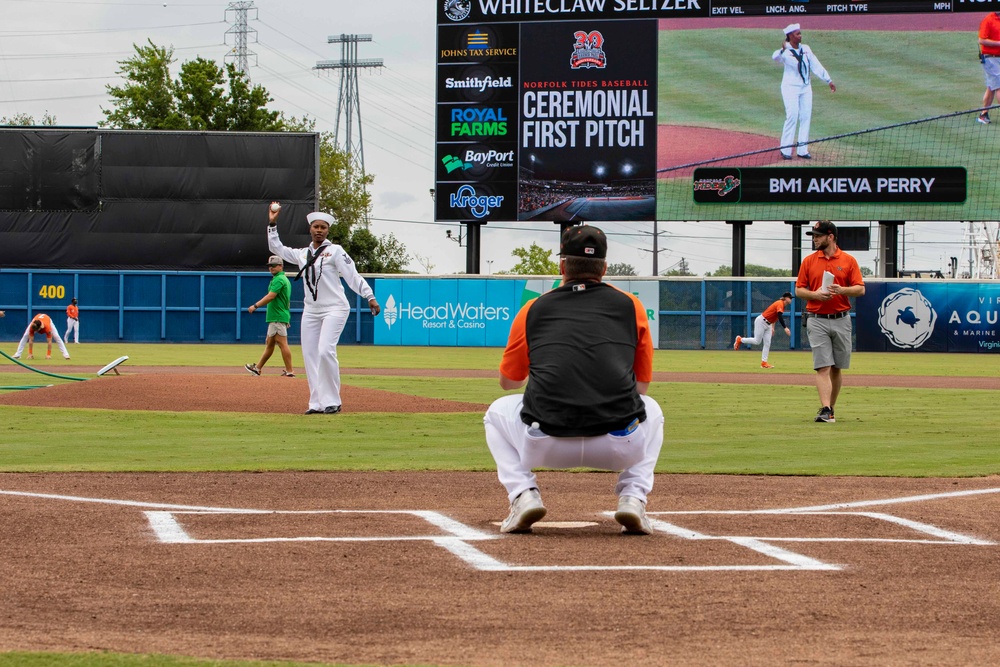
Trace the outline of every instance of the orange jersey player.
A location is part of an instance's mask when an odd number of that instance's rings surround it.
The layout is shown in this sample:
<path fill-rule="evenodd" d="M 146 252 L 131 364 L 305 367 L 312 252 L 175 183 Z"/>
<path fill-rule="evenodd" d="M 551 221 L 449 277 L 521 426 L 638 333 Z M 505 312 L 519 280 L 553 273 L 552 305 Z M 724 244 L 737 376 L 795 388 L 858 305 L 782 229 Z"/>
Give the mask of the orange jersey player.
<path fill-rule="evenodd" d="M 19 359 L 27 343 L 28 349 L 28 358 L 33 360 L 33 342 L 35 333 L 41 333 L 46 336 L 47 344 L 46 358 L 50 360 L 53 338 L 57 344 L 65 359 L 71 359 L 64 343 L 51 319 L 48 315 L 39 313 L 33 318 L 26 329 L 13 358 Z"/>
<path fill-rule="evenodd" d="M 79 312 L 77 299 L 73 298 L 68 306 L 66 310 L 67 318 L 67 324 L 66 333 L 64 337 L 65 341 L 69 343 L 71 331 L 74 335 L 73 343 L 79 344 Z"/>

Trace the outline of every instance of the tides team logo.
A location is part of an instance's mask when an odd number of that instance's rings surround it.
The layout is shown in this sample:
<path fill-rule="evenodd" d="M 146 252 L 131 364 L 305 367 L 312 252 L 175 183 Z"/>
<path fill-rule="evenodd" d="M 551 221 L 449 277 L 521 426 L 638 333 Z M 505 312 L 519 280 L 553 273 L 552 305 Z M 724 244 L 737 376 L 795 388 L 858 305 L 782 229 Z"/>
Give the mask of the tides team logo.
<path fill-rule="evenodd" d="M 918 290 L 911 288 L 904 288 L 886 297 L 879 308 L 879 326 L 891 343 L 897 347 L 907 349 L 916 349 L 923 345 L 933 333 L 937 315 L 931 304 Z"/>
<path fill-rule="evenodd" d="M 601 32 L 596 31 L 576 31 L 574 35 L 575 41 L 570 61 L 571 69 L 576 70 L 594 68 L 604 69 L 606 65 L 606 55 L 603 49 L 604 38 Z"/>
<path fill-rule="evenodd" d="M 444 12 L 447 18 L 455 22 L 464 20 L 469 16 L 472 6 L 471 0 L 445 0 L 444 5 Z"/>
<path fill-rule="evenodd" d="M 723 197 L 738 188 L 741 182 L 739 178 L 733 175 L 727 175 L 721 178 L 710 178 L 695 180 L 694 185 L 694 191 L 713 191 L 717 192 L 719 197 Z"/>

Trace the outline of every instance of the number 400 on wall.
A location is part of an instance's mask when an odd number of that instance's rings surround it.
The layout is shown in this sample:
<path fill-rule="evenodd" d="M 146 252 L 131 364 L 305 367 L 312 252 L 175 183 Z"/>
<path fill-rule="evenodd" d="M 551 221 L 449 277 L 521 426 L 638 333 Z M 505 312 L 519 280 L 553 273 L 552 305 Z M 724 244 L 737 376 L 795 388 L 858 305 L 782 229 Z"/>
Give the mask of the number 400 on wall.
<path fill-rule="evenodd" d="M 43 285 L 40 289 L 38 295 L 42 299 L 64 299 L 67 291 L 63 285 Z"/>

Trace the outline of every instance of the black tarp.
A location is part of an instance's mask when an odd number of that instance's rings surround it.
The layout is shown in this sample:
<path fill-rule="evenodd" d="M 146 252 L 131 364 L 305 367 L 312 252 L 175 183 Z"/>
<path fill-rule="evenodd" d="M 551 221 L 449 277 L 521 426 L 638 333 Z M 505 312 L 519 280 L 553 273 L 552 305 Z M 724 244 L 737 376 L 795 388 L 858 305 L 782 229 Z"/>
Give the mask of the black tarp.
<path fill-rule="evenodd" d="M 283 203 L 278 227 L 287 246 L 305 246 L 309 241 L 305 216 L 316 208 L 317 133 L 210 133 L 22 128 L 1 128 L 0 133 L 0 266 L 9 268 L 259 270 L 269 254 L 266 241 L 267 206 L 272 199 Z"/>

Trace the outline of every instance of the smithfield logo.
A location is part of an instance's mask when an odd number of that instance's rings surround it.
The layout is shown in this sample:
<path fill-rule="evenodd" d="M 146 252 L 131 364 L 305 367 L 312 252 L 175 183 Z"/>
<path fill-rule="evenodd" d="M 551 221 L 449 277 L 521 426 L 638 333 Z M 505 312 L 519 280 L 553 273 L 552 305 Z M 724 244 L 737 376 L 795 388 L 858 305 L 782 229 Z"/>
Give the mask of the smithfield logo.
<path fill-rule="evenodd" d="M 385 303 L 385 306 L 383 310 L 383 317 L 388 329 L 391 329 L 392 325 L 398 320 L 398 311 L 394 297 L 390 294 Z"/>
<path fill-rule="evenodd" d="M 502 205 L 504 198 L 502 195 L 478 195 L 473 187 L 469 185 L 464 185 L 459 188 L 457 192 L 450 195 L 449 203 L 450 208 L 457 208 L 468 209 L 474 217 L 481 219 L 489 215 L 491 208 L 496 208 Z"/>
<path fill-rule="evenodd" d="M 606 55 L 603 49 L 604 38 L 601 32 L 596 31 L 576 31 L 574 35 L 575 41 L 570 63 L 572 70 L 595 68 L 604 69 L 606 65 Z"/>
<path fill-rule="evenodd" d="M 467 18 L 471 11 L 472 4 L 471 0 L 445 0 L 444 5 L 444 10 L 445 14 L 448 19 L 456 22 L 461 21 Z"/>
<path fill-rule="evenodd" d="M 741 182 L 736 176 L 728 175 L 726 177 L 718 179 L 701 179 L 694 181 L 694 191 L 718 191 L 718 196 L 722 197 L 737 189 Z"/>
<path fill-rule="evenodd" d="M 918 290 L 911 288 L 904 288 L 884 298 L 880 307 L 878 323 L 882 331 L 894 346 L 906 349 L 916 349 L 923 345 L 933 333 L 937 315 L 931 304 Z"/>
<path fill-rule="evenodd" d="M 445 87 L 448 89 L 476 89 L 480 92 L 484 92 L 489 88 L 513 88 L 512 76 L 502 77 L 487 76 L 481 77 L 473 76 L 462 79 L 456 79 L 452 77 L 448 77 L 445 81 Z"/>

